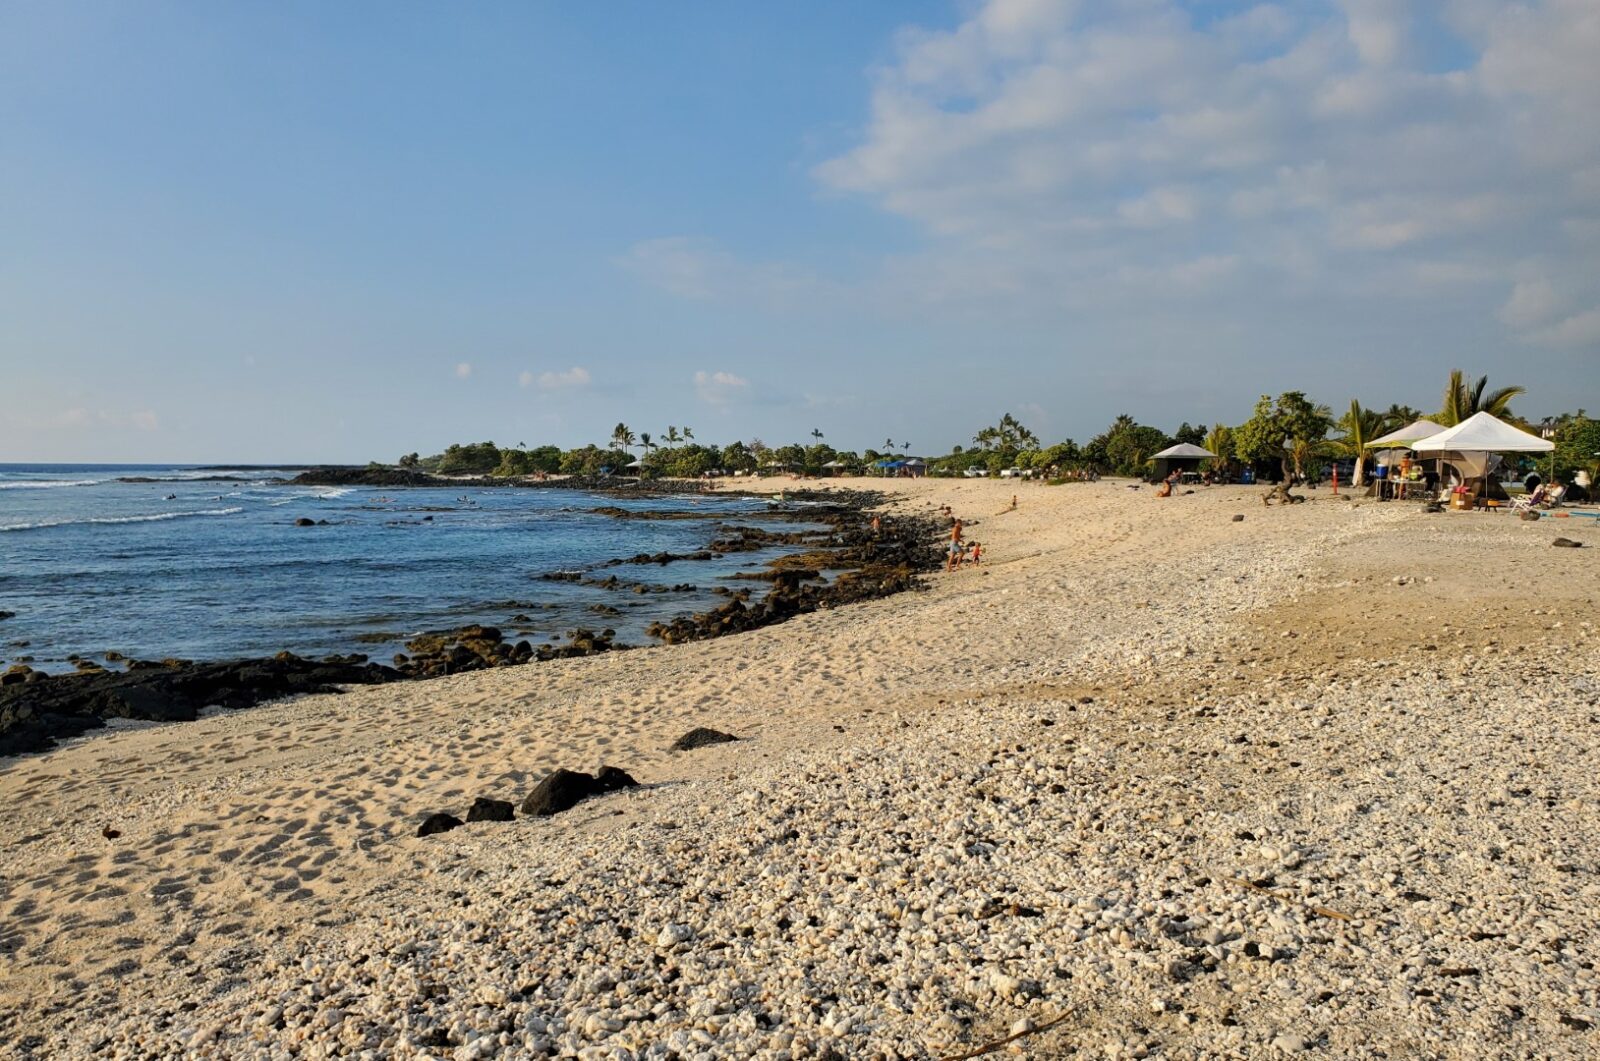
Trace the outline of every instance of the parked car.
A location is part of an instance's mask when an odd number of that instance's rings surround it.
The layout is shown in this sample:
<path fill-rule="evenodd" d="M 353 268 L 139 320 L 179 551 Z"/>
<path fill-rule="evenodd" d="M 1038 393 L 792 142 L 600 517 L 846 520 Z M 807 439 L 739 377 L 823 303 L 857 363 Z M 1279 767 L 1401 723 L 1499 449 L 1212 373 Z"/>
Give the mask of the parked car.
<path fill-rule="evenodd" d="M 970 467 L 963 472 L 964 476 L 969 478 L 988 477 L 989 473 L 986 468 Z"/>

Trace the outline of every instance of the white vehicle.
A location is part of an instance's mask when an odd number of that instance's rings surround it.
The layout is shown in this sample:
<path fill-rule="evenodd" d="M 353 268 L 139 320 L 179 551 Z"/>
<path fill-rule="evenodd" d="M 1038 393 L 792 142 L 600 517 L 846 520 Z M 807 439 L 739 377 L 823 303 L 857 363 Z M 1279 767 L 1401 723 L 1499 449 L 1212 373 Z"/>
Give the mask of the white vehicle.
<path fill-rule="evenodd" d="M 1005 478 L 1026 478 L 1028 473 L 1021 469 L 1013 467 L 1001 470 L 1000 477 Z"/>
<path fill-rule="evenodd" d="M 988 477 L 989 471 L 985 468 L 970 467 L 963 472 L 964 476 L 970 478 Z"/>

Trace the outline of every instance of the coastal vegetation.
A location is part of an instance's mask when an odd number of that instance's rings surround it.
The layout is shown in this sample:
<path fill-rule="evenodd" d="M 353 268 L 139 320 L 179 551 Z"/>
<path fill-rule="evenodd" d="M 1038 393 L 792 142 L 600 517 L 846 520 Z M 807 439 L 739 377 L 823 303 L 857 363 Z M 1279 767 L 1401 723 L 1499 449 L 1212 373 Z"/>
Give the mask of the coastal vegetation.
<path fill-rule="evenodd" d="M 1486 375 L 1472 379 L 1459 369 L 1450 372 L 1439 411 L 1430 413 L 1396 402 L 1381 410 L 1353 398 L 1340 416 L 1301 390 L 1261 396 L 1244 423 L 1181 424 L 1170 432 L 1123 412 L 1084 445 L 1068 438 L 1049 444 L 1010 411 L 972 433 L 970 446 L 956 445 L 949 453 L 913 457 L 911 442 L 888 437 L 880 446 L 854 451 L 834 448 L 821 428 L 810 429 L 808 440 L 771 445 L 756 437 L 719 444 L 696 441 L 693 428 L 673 424 L 658 432 L 636 431 L 625 422 L 616 423 L 604 445 L 592 444 L 565 450 L 553 445 L 502 447 L 492 442 L 453 444 L 435 456 L 404 455 L 397 463 L 402 468 L 448 475 L 479 475 L 505 478 L 554 475 L 641 475 L 648 478 L 693 478 L 721 474 L 895 474 L 910 462 L 929 475 L 997 474 L 1010 468 L 1039 475 L 1070 476 L 1084 471 L 1138 477 L 1149 473 L 1151 455 L 1177 443 L 1197 444 L 1217 456 L 1204 462 L 1210 472 L 1232 475 L 1250 467 L 1258 477 L 1302 479 L 1324 475 L 1332 462 L 1347 462 L 1344 471 L 1357 487 L 1365 483 L 1370 462 L 1368 442 L 1425 416 L 1448 428 L 1482 410 L 1555 441 L 1554 474 L 1565 481 L 1584 469 L 1600 480 L 1600 425 L 1582 410 L 1551 417 L 1534 424 L 1516 415 L 1510 403 L 1526 392 L 1521 386 L 1490 387 Z"/>

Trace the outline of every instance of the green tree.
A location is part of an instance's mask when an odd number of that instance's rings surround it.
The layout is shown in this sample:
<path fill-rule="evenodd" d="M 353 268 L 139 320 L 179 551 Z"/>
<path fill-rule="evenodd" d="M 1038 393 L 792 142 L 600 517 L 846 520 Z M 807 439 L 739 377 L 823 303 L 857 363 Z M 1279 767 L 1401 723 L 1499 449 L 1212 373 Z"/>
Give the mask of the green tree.
<path fill-rule="evenodd" d="M 614 447 L 625 452 L 635 445 L 636 439 L 634 432 L 624 423 L 619 422 L 615 427 L 611 436 L 611 440 Z"/>
<path fill-rule="evenodd" d="M 438 460 L 437 469 L 440 474 L 455 475 L 484 475 L 493 472 L 501 463 L 501 450 L 492 442 L 456 444 L 449 445 Z"/>
<path fill-rule="evenodd" d="M 1174 442 L 1202 446 L 1207 433 L 1203 425 L 1199 426 L 1191 425 L 1185 420 L 1173 436 Z"/>
<path fill-rule="evenodd" d="M 985 450 L 995 450 L 1005 453 L 1014 454 L 1025 448 L 1038 448 L 1039 442 L 1037 436 L 1007 411 L 996 426 L 982 428 L 973 438 L 974 444 Z"/>
<path fill-rule="evenodd" d="M 1333 442 L 1339 452 L 1354 459 L 1354 469 L 1351 485 L 1356 488 L 1364 485 L 1368 444 L 1389 430 L 1401 427 L 1410 422 L 1392 423 L 1387 414 L 1376 410 L 1363 408 L 1358 400 L 1352 400 L 1348 411 L 1343 415 L 1335 426 L 1343 431 L 1343 436 Z"/>
<path fill-rule="evenodd" d="M 1600 420 L 1588 417 L 1581 408 L 1576 414 L 1569 414 L 1556 418 L 1553 440 L 1557 449 L 1552 453 L 1555 479 L 1562 482 L 1571 482 L 1576 471 L 1585 470 L 1589 472 L 1592 493 L 1600 489 Z"/>
<path fill-rule="evenodd" d="M 1384 415 L 1394 429 L 1406 426 L 1425 417 L 1421 411 L 1407 405 L 1393 404 L 1385 411 Z"/>
<path fill-rule="evenodd" d="M 1169 445 L 1171 440 L 1165 433 L 1156 428 L 1138 424 L 1129 414 L 1120 414 L 1106 431 L 1092 440 L 1085 449 L 1085 455 L 1095 466 L 1107 468 L 1119 475 L 1144 476 L 1148 470 L 1145 466 L 1150 456 Z"/>
<path fill-rule="evenodd" d="M 720 467 L 730 472 L 741 471 L 749 472 L 757 467 L 757 460 L 748 447 L 742 441 L 736 441 L 722 448 L 721 453 Z"/>
<path fill-rule="evenodd" d="M 1436 419 L 1444 427 L 1452 427 L 1479 412 L 1485 412 L 1502 419 L 1514 418 L 1510 408 L 1511 400 L 1525 393 L 1525 388 L 1518 386 L 1503 387 L 1486 393 L 1488 376 L 1480 376 L 1475 383 L 1469 385 L 1462 371 L 1458 369 L 1451 371 L 1444 397 L 1443 405 Z"/>
<path fill-rule="evenodd" d="M 1307 466 L 1322 444 L 1332 421 L 1328 409 L 1310 402 L 1302 392 L 1291 391 L 1281 394 L 1276 401 L 1266 395 L 1262 395 L 1255 408 L 1252 418 L 1235 430 L 1235 448 L 1239 459 L 1249 462 L 1278 461 L 1286 477 L 1303 478 Z"/>
<path fill-rule="evenodd" d="M 418 467 L 420 463 L 419 453 L 413 452 L 400 457 L 398 463 L 399 467 L 407 469 L 414 469 Z"/>
<path fill-rule="evenodd" d="M 1208 459 L 1207 466 L 1211 471 L 1229 470 L 1236 461 L 1234 430 L 1228 426 L 1218 423 L 1213 426 L 1202 444 L 1205 449 L 1217 456 L 1213 459 Z"/>

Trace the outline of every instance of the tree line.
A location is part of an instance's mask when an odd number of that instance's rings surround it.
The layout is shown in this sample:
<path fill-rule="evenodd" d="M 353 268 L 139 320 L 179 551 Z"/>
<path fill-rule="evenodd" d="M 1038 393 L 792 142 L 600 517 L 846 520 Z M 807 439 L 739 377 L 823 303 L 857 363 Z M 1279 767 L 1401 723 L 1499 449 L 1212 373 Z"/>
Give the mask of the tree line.
<path fill-rule="evenodd" d="M 1104 474 L 1144 476 L 1154 454 L 1177 443 L 1196 444 L 1217 455 L 1207 463 L 1218 473 L 1234 474 L 1248 466 L 1297 479 L 1320 473 L 1332 460 L 1353 460 L 1356 486 L 1366 475 L 1370 441 L 1425 416 L 1443 427 L 1451 427 L 1482 410 L 1530 430 L 1547 432 L 1555 443 L 1555 475 L 1565 480 L 1582 468 L 1600 482 L 1600 423 L 1580 409 L 1531 426 L 1516 416 L 1510 403 L 1526 391 L 1515 385 L 1490 390 L 1486 376 L 1470 380 L 1458 369 L 1450 374 L 1438 412 L 1427 413 L 1399 403 L 1380 410 L 1353 400 L 1340 416 L 1296 390 L 1258 398 L 1250 417 L 1238 425 L 1183 423 L 1171 433 L 1121 414 L 1103 431 L 1081 446 L 1070 438 L 1047 446 L 1010 412 L 973 434 L 972 444 L 926 460 L 929 474 L 962 474 L 978 467 L 994 474 L 1009 467 L 1062 476 L 1089 469 Z M 770 446 L 758 437 L 719 445 L 698 442 L 692 428 L 670 425 L 660 433 L 636 431 L 619 421 L 606 443 L 564 450 L 554 445 L 502 447 L 490 442 L 455 444 L 428 458 L 413 452 L 399 459 L 400 466 L 445 474 L 501 476 L 639 474 L 656 477 L 696 478 L 709 473 L 753 473 L 770 469 L 821 475 L 833 469 L 856 473 L 911 456 L 911 442 L 886 438 L 881 448 L 836 450 L 815 427 L 808 441 Z"/>

